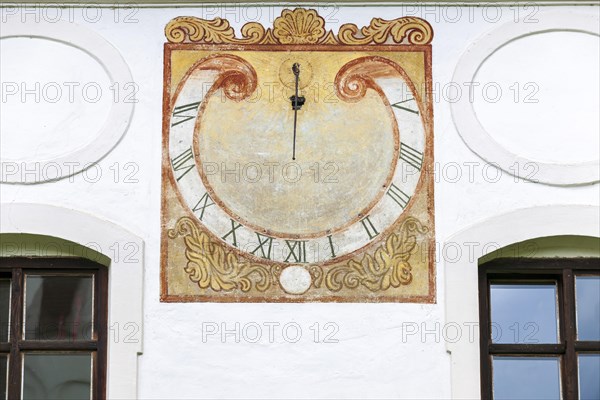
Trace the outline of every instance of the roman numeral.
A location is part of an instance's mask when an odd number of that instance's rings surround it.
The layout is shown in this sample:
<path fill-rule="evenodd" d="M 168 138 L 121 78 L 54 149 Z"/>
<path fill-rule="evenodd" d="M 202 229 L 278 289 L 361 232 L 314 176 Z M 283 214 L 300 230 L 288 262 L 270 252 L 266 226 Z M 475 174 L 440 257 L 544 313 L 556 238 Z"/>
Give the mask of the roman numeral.
<path fill-rule="evenodd" d="M 200 211 L 199 218 L 202 221 L 203 216 L 206 208 L 215 204 L 212 200 L 208 193 L 205 193 L 193 208 L 192 211 L 195 212 Z"/>
<path fill-rule="evenodd" d="M 181 171 L 180 175 L 176 178 L 177 182 L 191 170 L 196 166 L 193 159 L 193 155 L 191 147 L 186 150 L 176 157 L 171 160 L 172 166 L 175 172 Z"/>
<path fill-rule="evenodd" d="M 238 223 L 232 219 L 230 219 L 231 221 L 231 230 L 225 234 L 222 238 L 223 240 L 227 241 L 227 239 L 231 234 L 232 236 L 232 243 L 234 247 L 238 247 L 237 243 L 236 230 L 242 226 L 243 225 Z"/>
<path fill-rule="evenodd" d="M 398 109 L 419 115 L 418 106 L 417 108 L 416 106 L 417 110 L 411 109 L 413 108 L 409 108 L 407 103 L 411 101 L 415 101 L 415 99 L 414 98 L 410 98 L 393 104 L 391 106 Z"/>
<path fill-rule="evenodd" d="M 285 262 L 291 262 L 288 260 L 292 259 L 292 262 L 306 263 L 306 241 L 291 241 L 285 240 L 286 244 L 290 252 L 289 253 L 284 261 Z"/>
<path fill-rule="evenodd" d="M 332 258 L 334 258 L 336 257 L 334 245 L 332 239 L 332 235 L 328 235 L 328 241 L 330 246 Z"/>
<path fill-rule="evenodd" d="M 372 222 L 370 221 L 369 216 L 367 216 L 361 220 L 361 222 L 369 237 L 371 239 L 375 238 L 379 233 L 376 229 Z"/>
<path fill-rule="evenodd" d="M 172 117 L 173 119 L 178 118 L 177 122 L 171 123 L 171 127 L 178 125 L 187 121 L 195 118 L 197 114 L 197 110 L 201 102 L 196 102 L 192 103 L 175 107 L 174 106 Z M 194 113 L 192 115 L 188 115 L 189 111 Z"/>
<path fill-rule="evenodd" d="M 272 248 L 273 238 L 256 233 L 259 245 L 251 252 L 254 256 L 259 249 L 262 257 L 266 259 L 271 259 L 271 252 Z"/>
<path fill-rule="evenodd" d="M 388 195 L 399 205 L 404 209 L 410 200 L 411 196 L 408 195 L 401 190 L 393 183 L 392 183 L 389 188 L 387 192 Z"/>
<path fill-rule="evenodd" d="M 419 170 L 421 170 L 423 159 L 423 154 L 417 150 L 401 142 L 400 151 L 400 158 L 406 162 L 410 165 Z"/>

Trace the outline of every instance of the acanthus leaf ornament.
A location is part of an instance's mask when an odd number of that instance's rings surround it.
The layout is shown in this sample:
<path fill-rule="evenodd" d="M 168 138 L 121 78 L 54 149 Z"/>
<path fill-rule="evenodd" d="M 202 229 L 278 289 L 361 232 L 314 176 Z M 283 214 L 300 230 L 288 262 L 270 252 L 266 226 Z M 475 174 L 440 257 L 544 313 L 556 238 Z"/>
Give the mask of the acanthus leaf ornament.
<path fill-rule="evenodd" d="M 186 247 L 185 255 L 187 260 L 187 264 L 184 269 L 190 279 L 203 289 L 209 288 L 217 292 L 238 289 L 246 293 L 254 286 L 258 291 L 263 292 L 273 284 L 273 272 L 262 265 L 239 261 L 236 255 L 231 252 L 227 252 L 220 246 L 212 241 L 207 233 L 200 229 L 190 217 L 182 217 L 176 224 L 174 228 L 169 230 L 168 234 L 171 239 L 183 236 Z"/>
<path fill-rule="evenodd" d="M 333 292 L 337 292 L 344 288 L 351 289 L 362 285 L 372 292 L 377 292 L 409 284 L 412 280 L 410 259 L 416 248 L 418 235 L 427 233 L 428 229 L 416 218 L 410 217 L 401 223 L 397 231 L 391 234 L 383 245 L 378 246 L 373 254 L 366 254 L 360 261 L 354 260 L 329 268 L 318 266 L 311 267 L 310 272 L 314 280 L 313 287 Z M 182 217 L 168 233 L 171 240 L 182 236 L 185 243 L 187 264 L 184 268 L 190 279 L 203 289 L 211 289 L 218 292 L 240 290 L 247 293 L 253 286 L 262 293 L 278 283 L 277 278 L 282 268 L 282 265 L 274 265 L 271 269 L 259 264 L 241 260 L 231 251 L 227 252 L 205 232 L 190 217 Z"/>
<path fill-rule="evenodd" d="M 390 234 L 385 243 L 377 248 L 373 255 L 367 253 L 360 261 L 350 260 L 347 264 L 336 266 L 325 271 L 313 271 L 314 276 L 320 277 L 324 275 L 324 279 L 315 280 L 315 286 L 319 286 L 323 281 L 328 290 L 336 292 L 344 288 L 355 288 L 361 285 L 373 292 L 384 291 L 392 287 L 396 288 L 400 286 L 409 284 L 412 280 L 410 259 L 415 250 L 417 242 L 417 234 L 424 234 L 428 230 L 416 218 L 408 217 L 400 226 L 397 232 Z"/>

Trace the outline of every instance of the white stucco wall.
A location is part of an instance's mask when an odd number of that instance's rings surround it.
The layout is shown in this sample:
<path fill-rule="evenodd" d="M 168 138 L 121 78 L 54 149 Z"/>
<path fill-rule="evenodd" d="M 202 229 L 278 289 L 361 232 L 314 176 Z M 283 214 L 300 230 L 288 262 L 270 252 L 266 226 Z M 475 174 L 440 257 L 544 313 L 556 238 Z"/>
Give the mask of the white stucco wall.
<path fill-rule="evenodd" d="M 472 42 L 503 24 L 521 24 L 544 20 L 544 11 L 553 11 L 567 18 L 573 13 L 590 19 L 598 18 L 598 7 L 473 8 L 355 7 L 321 9 L 328 26 L 336 31 L 341 23 L 351 22 L 363 27 L 374 17 L 395 18 L 409 13 L 427 19 L 434 27 L 433 56 L 436 182 L 435 187 L 436 240 L 439 246 L 437 272 L 437 304 L 241 304 L 159 303 L 160 197 L 160 172 L 164 25 L 173 17 L 184 15 L 228 18 L 238 32 L 246 17 L 261 16 L 260 21 L 269 25 L 281 8 L 229 8 L 136 8 L 131 16 L 129 11 L 103 8 L 85 12 L 80 8 L 55 9 L 33 8 L 2 8 L 2 28 L 23 22 L 52 27 L 52 21 L 59 12 L 67 23 L 74 22 L 106 39 L 121 54 L 139 88 L 133 116 L 121 141 L 93 168 L 55 182 L 31 184 L 0 184 L 0 203 L 42 203 L 81 211 L 115 223 L 142 239 L 145 244 L 143 286 L 143 355 L 139 356 L 137 386 L 139 398 L 427 398 L 449 398 L 451 394 L 451 361 L 444 338 L 448 320 L 445 313 L 445 267 L 470 255 L 463 250 L 473 248 L 477 256 L 498 248 L 496 241 L 460 234 L 469 227 L 511 212 L 545 206 L 562 206 L 568 220 L 570 206 L 600 206 L 599 183 L 563 186 L 526 182 L 484 163 L 465 143 L 456 128 L 448 96 L 457 84 L 467 96 L 463 81 L 451 84 L 458 61 Z M 559 165 L 560 184 L 568 180 L 568 165 L 577 160 L 593 162 L 598 159 L 598 133 L 586 107 L 599 101 L 588 88 L 581 86 L 581 76 L 589 76 L 589 85 L 597 85 L 597 70 L 579 62 L 557 72 L 550 67 L 529 70 L 522 58 L 503 58 L 500 64 L 487 67 L 486 76 L 500 76 L 502 71 L 524 71 L 518 82 L 522 91 L 527 82 L 540 83 L 539 100 L 550 107 L 544 113 L 521 102 L 503 100 L 476 106 L 495 127 L 503 123 L 497 115 L 504 115 L 510 128 L 528 126 L 526 134 L 507 133 L 505 139 L 512 151 L 528 144 L 546 149 L 545 162 Z M 71 125 L 39 135 L 29 151 L 23 152 L 22 132 L 7 131 L 44 120 L 44 109 L 37 114 L 15 104 L 12 97 L 3 100 L 2 151 L 3 160 L 11 159 L 11 153 L 35 159 L 35 154 L 60 153 L 60 148 L 45 148 L 44 141 L 59 143 Z M 97 76 L 90 72 L 72 72 L 72 58 L 57 60 L 38 58 L 41 84 L 79 79 L 82 85 Z M 18 71 L 36 71 L 33 67 L 19 64 L 31 59 L 2 42 L 2 82 L 20 82 Z M 566 97 L 556 103 L 558 95 L 542 84 L 569 82 L 569 78 L 579 83 L 576 100 Z M 558 36 L 549 47 L 562 66 L 561 52 L 576 46 L 571 35 Z M 84 102 L 79 109 L 66 101 L 60 110 L 68 120 L 92 105 Z M 72 131 L 64 147 L 81 147 L 94 139 L 91 132 L 84 141 Z M 107 87 L 94 112 L 107 113 L 113 93 Z M 505 96 L 513 96 L 510 73 L 498 79 Z M 578 131 L 551 130 L 556 124 L 553 117 Z M 214 329 L 235 331 L 237 324 L 240 335 L 207 334 Z M 595 54 L 585 53 L 592 67 L 598 56 L 596 43 Z M 262 338 L 252 344 L 257 325 L 262 329 Z M 460 238 L 460 246 L 447 246 L 451 238 Z M 301 338 L 293 342 L 298 325 L 302 330 Z M 592 222 L 585 231 L 600 233 Z M 107 256 L 115 257 L 114 249 L 102 249 Z M 7 110 L 19 113 L 5 118 Z M 465 339 L 469 334 L 467 326 L 462 333 Z M 320 334 L 315 341 L 316 323 Z M 326 334 L 336 331 L 327 342 Z"/>

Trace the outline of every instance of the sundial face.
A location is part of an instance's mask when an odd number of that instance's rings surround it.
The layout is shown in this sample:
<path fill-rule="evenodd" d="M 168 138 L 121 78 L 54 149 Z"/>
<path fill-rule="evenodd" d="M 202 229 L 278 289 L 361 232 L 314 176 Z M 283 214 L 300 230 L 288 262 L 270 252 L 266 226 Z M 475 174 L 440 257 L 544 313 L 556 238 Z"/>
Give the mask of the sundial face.
<path fill-rule="evenodd" d="M 434 292 L 432 248 L 433 232 L 433 194 L 429 167 L 432 162 L 432 114 L 429 90 L 432 28 L 424 21 L 414 18 L 384 21 L 396 28 L 397 36 L 422 40 L 422 44 L 373 44 L 369 30 L 359 36 L 350 25 L 342 26 L 338 36 L 325 32 L 323 20 L 311 9 L 285 10 L 269 30 L 253 22 L 241 29 L 246 38 L 236 39 L 226 20 L 210 21 L 184 16 L 171 21 L 165 31 L 170 42 L 165 47 L 165 98 L 163 158 L 163 300 L 236 301 L 386 301 L 431 301 Z M 304 32 L 293 27 L 301 20 Z"/>

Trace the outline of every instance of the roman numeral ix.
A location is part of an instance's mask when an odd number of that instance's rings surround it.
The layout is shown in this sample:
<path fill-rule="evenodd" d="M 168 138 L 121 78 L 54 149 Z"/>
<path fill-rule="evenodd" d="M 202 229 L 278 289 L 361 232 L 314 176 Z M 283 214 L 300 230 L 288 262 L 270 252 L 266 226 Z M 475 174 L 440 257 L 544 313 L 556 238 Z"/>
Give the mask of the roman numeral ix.
<path fill-rule="evenodd" d="M 236 234 L 236 230 L 242 226 L 243 225 L 238 223 L 232 219 L 230 219 L 231 223 L 231 230 L 225 234 L 222 238 L 223 240 L 227 241 L 227 239 L 231 234 L 232 238 L 232 243 L 234 247 L 238 247 Z"/>

